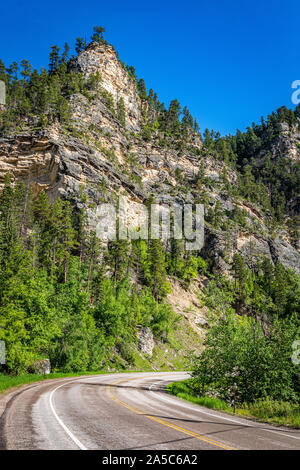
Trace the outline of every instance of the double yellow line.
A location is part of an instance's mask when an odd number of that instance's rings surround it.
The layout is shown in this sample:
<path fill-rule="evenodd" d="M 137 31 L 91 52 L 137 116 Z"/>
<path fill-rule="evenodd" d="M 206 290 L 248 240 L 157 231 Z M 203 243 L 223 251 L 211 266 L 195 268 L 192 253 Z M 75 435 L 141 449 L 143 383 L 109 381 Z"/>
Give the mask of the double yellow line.
<path fill-rule="evenodd" d="M 140 410 L 137 409 L 119 400 L 115 397 L 111 391 L 111 386 L 126 382 L 130 380 L 136 380 L 136 378 L 130 378 L 132 379 L 121 380 L 110 385 L 106 387 L 105 391 L 109 394 L 111 399 L 120 405 L 124 407 L 137 414 L 142 415 L 146 418 L 178 431 L 184 434 L 188 435 L 205 442 L 209 444 L 213 445 L 226 450 L 238 450 L 234 448 L 227 445 L 193 432 L 181 427 L 175 425 L 159 418 L 146 414 Z"/>

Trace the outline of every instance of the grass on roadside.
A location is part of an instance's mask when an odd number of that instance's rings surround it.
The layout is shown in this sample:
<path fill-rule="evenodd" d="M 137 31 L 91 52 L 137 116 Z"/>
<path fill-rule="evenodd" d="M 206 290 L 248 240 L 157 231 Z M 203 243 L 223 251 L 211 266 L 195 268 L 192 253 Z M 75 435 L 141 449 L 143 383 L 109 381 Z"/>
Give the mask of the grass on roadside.
<path fill-rule="evenodd" d="M 300 428 L 300 405 L 288 402 L 279 401 L 275 401 L 268 398 L 257 400 L 253 403 L 245 405 L 242 408 L 238 409 L 238 414 L 246 416 L 253 416 L 260 420 L 269 422 L 275 424 L 289 426 L 296 428 Z"/>
<path fill-rule="evenodd" d="M 166 387 L 167 391 L 177 396 L 178 397 L 199 405 L 204 406 L 208 408 L 226 411 L 231 411 L 230 406 L 226 402 L 222 400 L 217 398 L 213 398 L 205 396 L 201 396 L 199 397 L 193 394 L 193 392 L 188 384 L 190 379 L 180 382 L 174 382 L 170 384 Z"/>
<path fill-rule="evenodd" d="M 267 397 L 267 398 L 257 400 L 250 404 L 244 404 L 239 408 L 237 408 L 235 413 L 244 417 L 272 424 L 289 426 L 296 428 L 300 428 L 300 405 L 292 403 L 275 401 Z M 166 388 L 168 392 L 178 397 L 198 405 L 204 406 L 212 409 L 224 411 L 233 415 L 233 408 L 229 406 L 226 402 L 220 399 L 203 396 L 197 396 L 190 384 L 192 379 L 188 379 L 181 382 L 174 382 L 169 384 Z"/>
<path fill-rule="evenodd" d="M 13 376 L 5 374 L 0 374 L 0 394 L 6 391 L 11 388 L 40 381 L 51 379 L 55 379 L 69 377 L 76 377 L 84 375 L 94 375 L 114 373 L 139 372 L 135 370 L 122 370 L 114 371 L 103 370 L 99 371 L 87 371 L 81 372 L 59 373 L 61 372 L 46 374 L 48 375 L 28 374 Z"/>

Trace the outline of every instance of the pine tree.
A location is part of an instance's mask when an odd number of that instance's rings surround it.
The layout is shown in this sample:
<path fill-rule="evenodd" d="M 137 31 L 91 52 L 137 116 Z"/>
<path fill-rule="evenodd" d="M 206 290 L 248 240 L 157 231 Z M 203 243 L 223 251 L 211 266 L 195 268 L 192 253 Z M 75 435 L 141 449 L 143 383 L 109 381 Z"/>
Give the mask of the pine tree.
<path fill-rule="evenodd" d="M 5 174 L 4 187 L 0 196 L 0 261 L 3 262 L 9 254 L 13 246 L 17 239 L 18 234 L 18 230 L 14 223 L 16 222 L 14 213 L 15 195 L 14 190 L 11 183 L 11 179 L 9 173 Z"/>
<path fill-rule="evenodd" d="M 109 242 L 108 247 L 108 261 L 112 269 L 112 276 L 115 283 L 119 282 L 127 275 L 129 266 L 129 254 L 130 246 L 128 240 L 118 240 L 113 242 Z"/>
<path fill-rule="evenodd" d="M 170 291 L 170 287 L 166 277 L 166 265 L 164 249 L 162 244 L 160 240 L 152 239 L 151 238 L 149 248 L 149 263 L 150 279 L 148 279 L 148 284 L 150 285 L 154 298 L 159 301 L 163 299 Z"/>
<path fill-rule="evenodd" d="M 101 251 L 101 241 L 97 236 L 95 232 L 91 231 L 90 231 L 87 236 L 86 243 L 85 241 L 86 247 L 86 255 L 88 259 L 88 265 L 89 263 L 88 272 L 87 288 L 86 289 L 88 293 L 90 289 L 90 285 L 93 281 L 93 273 L 94 267 L 99 259 Z"/>
<path fill-rule="evenodd" d="M 271 292 L 273 277 L 273 266 L 269 259 L 268 258 L 264 258 L 261 264 L 261 268 L 263 273 L 263 284 L 264 288 L 268 295 L 269 296 L 271 296 Z"/>
<path fill-rule="evenodd" d="M 152 87 L 151 89 L 149 89 L 148 99 L 149 107 L 152 108 L 153 108 L 154 102 L 153 103 L 154 95 Z"/>
<path fill-rule="evenodd" d="M 183 264 L 182 260 L 183 244 L 181 240 L 178 240 L 174 238 L 171 238 L 170 247 L 170 252 L 168 255 L 168 272 L 173 275 L 176 276 L 180 277 L 180 274 L 182 270 L 182 264 Z"/>
<path fill-rule="evenodd" d="M 126 116 L 124 100 L 122 97 L 118 100 L 117 107 L 117 119 L 118 119 L 124 128 L 126 125 Z"/>
<path fill-rule="evenodd" d="M 65 62 L 66 64 L 68 59 L 70 48 L 70 47 L 67 42 L 65 42 L 64 47 L 63 54 L 62 52 L 61 62 L 65 64 Z"/>
<path fill-rule="evenodd" d="M 214 149 L 214 132 L 212 129 L 210 132 L 208 128 L 206 128 L 204 132 L 203 141 L 204 144 L 207 149 L 211 151 L 212 150 Z"/>
<path fill-rule="evenodd" d="M 100 43 L 100 44 L 105 42 L 104 39 L 105 28 L 104 28 L 101 26 L 95 26 L 93 29 L 94 32 L 91 38 L 92 41 Z"/>
<path fill-rule="evenodd" d="M 137 84 L 139 95 L 142 100 L 147 100 L 147 98 L 148 98 L 146 89 L 145 82 L 143 78 L 141 78 L 138 82 Z"/>
<path fill-rule="evenodd" d="M 12 79 L 17 80 L 18 78 L 18 74 L 19 66 L 17 62 L 15 61 L 8 67 L 7 72 L 11 77 Z"/>
<path fill-rule="evenodd" d="M 284 315 L 285 311 L 285 307 L 287 302 L 288 290 L 288 277 L 286 271 L 281 263 L 277 262 L 275 266 L 274 273 L 274 280 L 272 284 L 272 293 L 277 310 L 278 315 Z"/>
<path fill-rule="evenodd" d="M 172 129 L 172 130 L 176 130 L 179 126 L 179 119 L 181 112 L 181 108 L 180 104 L 177 99 L 171 101 L 169 107 L 168 111 L 167 116 L 168 127 Z"/>
<path fill-rule="evenodd" d="M 78 54 L 83 51 L 86 47 L 86 43 L 84 39 L 81 37 L 76 37 L 75 50 L 77 54 Z"/>
<path fill-rule="evenodd" d="M 31 75 L 32 67 L 29 61 L 27 60 L 22 60 L 21 63 L 21 67 L 22 69 L 21 74 L 24 80 L 25 81 L 29 79 Z"/>
<path fill-rule="evenodd" d="M 250 199 L 253 197 L 253 193 L 255 190 L 255 181 L 254 177 L 252 173 L 252 170 L 250 165 L 246 165 L 244 168 L 243 183 L 243 192 L 246 198 Z"/>
<path fill-rule="evenodd" d="M 233 257 L 232 268 L 231 268 L 235 282 L 235 288 L 238 294 L 238 296 L 239 300 L 243 300 L 245 297 L 246 292 L 245 291 L 245 287 L 247 282 L 248 276 L 248 271 L 244 261 L 241 255 L 237 253 L 235 253 Z"/>
<path fill-rule="evenodd" d="M 187 107 L 185 106 L 183 109 L 183 113 L 182 124 L 186 127 L 190 127 L 192 128 L 194 123 L 193 118 Z"/>
<path fill-rule="evenodd" d="M 58 46 L 56 45 L 55 45 L 51 47 L 51 51 L 49 57 L 49 72 L 51 73 L 55 73 L 57 70 L 59 66 L 60 60 L 59 52 L 60 50 Z"/>

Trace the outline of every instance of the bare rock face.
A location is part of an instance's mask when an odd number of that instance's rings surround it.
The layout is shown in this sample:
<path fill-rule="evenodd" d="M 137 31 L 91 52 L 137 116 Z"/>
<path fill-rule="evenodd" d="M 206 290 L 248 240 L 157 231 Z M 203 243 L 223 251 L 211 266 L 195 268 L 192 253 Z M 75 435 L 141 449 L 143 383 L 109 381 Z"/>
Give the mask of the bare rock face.
<path fill-rule="evenodd" d="M 276 263 L 278 260 L 285 268 L 289 268 L 293 270 L 300 276 L 300 259 L 299 252 L 292 246 L 288 242 L 281 238 L 278 237 L 274 240 L 269 240 L 269 245 L 271 257 L 273 262 Z"/>
<path fill-rule="evenodd" d="M 37 360 L 30 366 L 29 370 L 32 374 L 33 373 L 40 375 L 45 375 L 50 374 L 51 370 L 50 360 L 48 359 L 39 359 L 41 360 Z"/>
<path fill-rule="evenodd" d="M 208 321 L 204 318 L 200 316 L 199 316 L 195 318 L 195 324 L 198 325 L 200 326 L 198 327 L 208 327 L 209 325 Z"/>
<path fill-rule="evenodd" d="M 214 271 L 221 274 L 230 275 L 232 259 L 235 253 L 240 253 L 250 267 L 257 259 L 268 258 L 273 264 L 280 262 L 286 268 L 290 268 L 300 275 L 300 254 L 293 246 L 284 239 L 282 234 L 274 239 L 266 235 L 264 236 L 250 234 L 245 231 L 234 230 L 226 232 L 216 231 L 212 231 L 206 228 L 205 237 L 205 242 L 204 251 L 205 255 L 209 257 Z"/>
<path fill-rule="evenodd" d="M 238 251 L 247 261 L 253 256 L 266 256 L 274 263 L 278 261 L 300 274 L 300 254 L 291 244 L 287 233 L 271 236 L 265 224 L 264 218 L 259 209 L 235 200 L 233 196 L 222 194 L 222 173 L 226 170 L 228 181 L 235 182 L 237 178 L 236 172 L 208 153 L 203 152 L 202 141 L 197 134 L 192 134 L 189 144 L 179 152 L 175 145 L 166 145 L 154 131 L 150 140 L 143 139 L 140 132 L 144 124 L 145 104 L 140 100 L 135 81 L 117 59 L 114 49 L 110 46 L 92 43 L 70 62 L 70 69 L 83 73 L 86 78 L 98 72 L 101 78 L 99 88 L 90 101 L 83 95 L 75 94 L 71 96 L 72 119 L 71 126 L 76 132 L 71 132 L 59 123 L 55 123 L 41 131 L 28 131 L 10 138 L 0 138 L 0 190 L 3 186 L 5 174 L 9 173 L 13 182 L 21 180 L 30 185 L 36 194 L 44 188 L 53 201 L 58 197 L 66 198 L 79 208 L 83 206 L 81 195 L 83 191 L 87 199 L 85 206 L 91 228 L 95 229 L 97 222 L 97 209 L 102 202 L 113 202 L 121 195 L 128 197 L 127 212 L 130 221 L 140 221 L 141 215 L 140 204 L 145 202 L 152 193 L 158 202 L 181 205 L 201 201 L 199 190 L 195 188 L 196 177 L 202 165 L 207 181 L 202 189 L 208 200 L 206 206 L 211 210 L 219 201 L 224 221 L 228 220 L 235 206 L 240 206 L 246 215 L 248 227 L 230 226 L 227 230 L 215 229 L 208 223 L 205 228 L 205 244 L 202 253 L 207 255 L 214 270 L 220 273 L 229 274 L 233 254 Z M 300 154 L 300 136 L 286 126 L 282 126 L 282 134 L 272 149 L 272 159 L 281 156 L 294 160 L 298 159 Z M 117 104 L 122 97 L 125 107 L 125 126 L 116 117 Z M 288 217 L 299 214 L 299 200 L 295 198 L 288 203 Z M 104 94 L 109 93 L 112 99 L 109 107 Z M 181 182 L 175 174 L 179 173 L 184 176 Z M 265 154 L 258 156 L 263 161 Z"/>
<path fill-rule="evenodd" d="M 125 106 L 127 127 L 134 131 L 140 131 L 140 99 L 133 79 L 129 75 L 121 66 L 117 58 L 113 47 L 109 46 L 104 46 L 97 43 L 92 43 L 72 61 L 71 68 L 75 71 L 80 71 L 87 77 L 91 74 L 100 73 L 101 79 L 101 87 L 111 94 L 116 103 L 123 97 Z"/>
<path fill-rule="evenodd" d="M 154 346 L 154 340 L 153 335 L 150 329 L 151 328 L 146 327 L 144 328 L 139 329 L 138 334 L 138 347 L 141 352 L 151 357 L 153 353 Z"/>
<path fill-rule="evenodd" d="M 5 174 L 8 173 L 16 180 L 22 180 L 39 187 L 49 187 L 55 183 L 59 164 L 59 158 L 57 154 L 57 149 L 54 143 L 49 141 L 48 137 L 42 135 L 38 136 L 22 136 L 11 139 L 0 139 L 0 182 L 3 182 Z"/>

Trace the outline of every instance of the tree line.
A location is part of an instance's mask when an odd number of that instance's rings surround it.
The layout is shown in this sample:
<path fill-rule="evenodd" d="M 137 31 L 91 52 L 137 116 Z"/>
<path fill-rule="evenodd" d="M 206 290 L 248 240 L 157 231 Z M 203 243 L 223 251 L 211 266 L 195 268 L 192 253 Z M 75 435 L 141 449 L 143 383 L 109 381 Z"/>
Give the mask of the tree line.
<path fill-rule="evenodd" d="M 148 326 L 159 340 L 166 341 L 176 322 L 176 315 L 164 300 L 171 288 L 167 278 L 170 273 L 177 273 L 187 284 L 198 275 L 198 258 L 174 249 L 167 255 L 161 240 L 136 240 L 131 242 L 119 240 L 104 245 L 88 227 L 87 212 L 75 208 L 66 200 L 58 199 L 52 203 L 44 190 L 35 196 L 29 186 L 22 182 L 12 184 L 7 174 L 3 191 L 0 196 L 0 340 L 5 341 L 7 349 L 7 370 L 13 373 L 25 372 L 34 359 L 49 357 L 53 368 L 66 371 L 73 370 L 99 369 L 115 362 L 121 357 L 130 364 L 134 363 L 134 349 L 137 344 L 137 326 Z M 133 275 L 138 281 L 138 287 L 134 287 L 130 279 Z"/>

